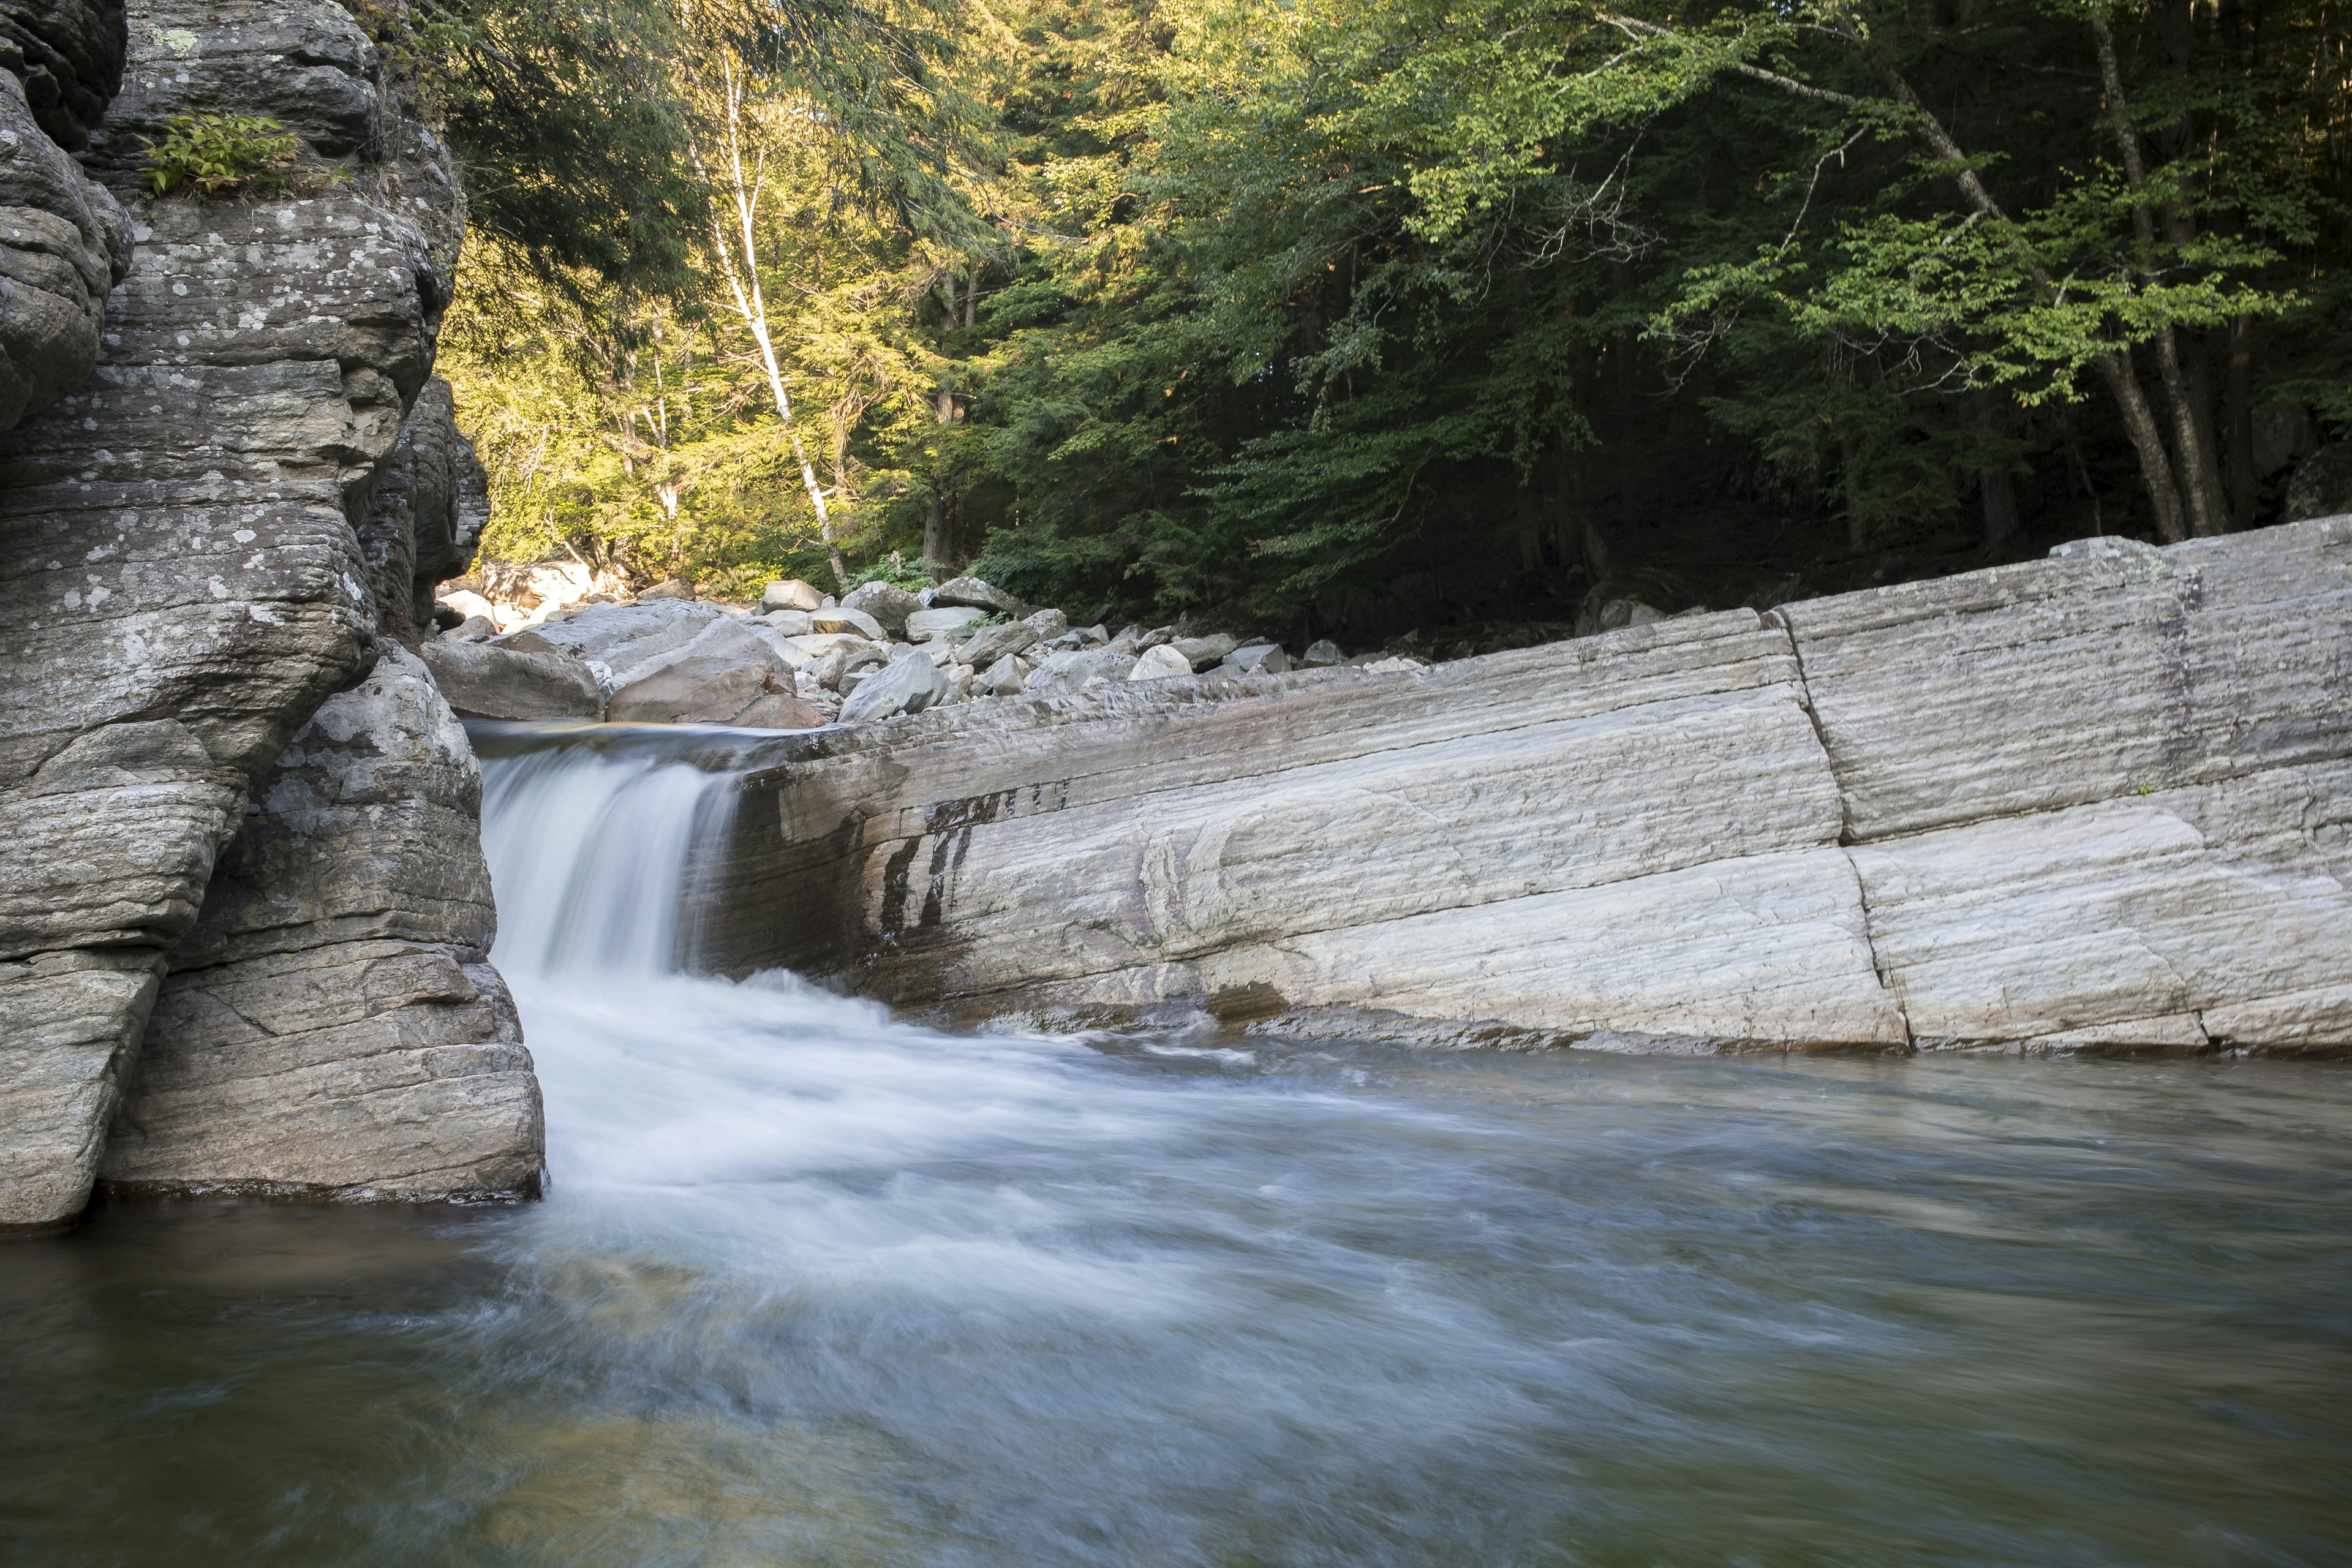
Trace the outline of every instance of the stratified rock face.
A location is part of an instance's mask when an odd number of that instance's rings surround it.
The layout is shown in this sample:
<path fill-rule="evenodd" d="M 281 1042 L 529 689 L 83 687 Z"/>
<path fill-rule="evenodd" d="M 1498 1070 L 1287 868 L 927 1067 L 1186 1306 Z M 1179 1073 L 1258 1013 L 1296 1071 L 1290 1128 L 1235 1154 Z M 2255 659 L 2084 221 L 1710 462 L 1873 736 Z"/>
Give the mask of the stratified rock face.
<path fill-rule="evenodd" d="M 387 1196 L 516 1196 L 537 1191 L 542 1155 L 540 1098 L 510 999 L 486 959 L 496 920 L 478 837 L 481 781 L 463 731 L 415 657 L 393 647 L 359 688 L 329 699 L 261 779 L 238 834 L 212 877 L 199 921 L 178 945 L 105 1157 L 104 1179 L 116 1189 Z"/>
<path fill-rule="evenodd" d="M 1430 1039 L 1685 1045 L 2336 1050 L 2352 1038 L 2352 518 L 2156 550 L 2093 542 L 2047 562 L 1786 607 L 1655 622 L 1604 637 L 1389 675 L 1341 669 L 1251 679 L 1173 677 L 808 737 L 779 751 L 740 812 L 720 965 L 792 964 L 892 1000 L 982 1012 L 1206 1007 L 1230 1018 L 1362 1021 Z"/>
<path fill-rule="evenodd" d="M 88 177 L 70 153 L 85 146 L 121 75 L 125 28 L 121 7 L 82 0 L 0 0 L 0 431 L 80 385 L 95 365 L 108 293 L 127 271 L 131 258 L 130 223 L 116 198 Z"/>
<path fill-rule="evenodd" d="M 433 588 L 440 582 L 463 573 L 470 563 L 488 514 L 487 480 L 469 442 L 456 426 L 451 390 L 445 379 L 430 378 L 414 405 L 391 453 L 380 467 L 369 514 L 358 531 L 380 631 L 414 650 L 432 634 Z"/>
<path fill-rule="evenodd" d="M 310 156 L 337 161 L 338 179 L 317 196 L 211 203 L 136 196 L 136 264 L 111 302 L 99 367 L 81 388 L 24 421 L 0 455 L 0 830 L 13 848 L 0 877 L 0 1017 L 9 1018 L 0 1082 L 9 1108 L 7 1161 L 42 1175 L 0 1186 L 0 1228 L 56 1224 L 78 1212 L 155 988 L 158 962 L 196 919 L 215 859 L 249 818 L 247 793 L 324 700 L 376 668 L 379 626 L 399 632 L 418 560 L 454 548 L 462 520 L 385 548 L 409 563 L 377 590 L 361 539 L 383 470 L 420 401 L 426 418 L 409 434 L 404 514 L 451 510 L 431 492 L 458 468 L 444 404 L 423 396 L 460 226 L 444 153 L 383 99 L 372 47 L 345 12 L 324 0 L 264 6 L 156 1 L 131 8 L 130 78 L 89 157 L 128 195 L 149 134 L 174 111 L 217 109 L 274 115 L 305 133 Z M 417 1020 L 451 1007 L 495 1010 L 495 983 L 449 980 L 414 979 Z M 217 1173 L 152 1152 L 136 1168 L 142 1184 L 204 1184 Z M 151 1047 L 196 1026 L 177 1002 L 158 1016 Z M 252 962 L 294 963 L 304 942 L 289 934 L 284 952 Z M 215 1110 L 231 1121 L 251 1108 L 225 1098 Z M 337 1188 L 341 1181 L 293 1174 L 294 1184 Z M 26 1031 L 16 1019 L 73 1019 Z M 478 861 L 474 833 L 450 828 Z M 436 974 L 458 962 L 418 959 Z M 464 1041 L 494 1039 L 467 1022 Z"/>

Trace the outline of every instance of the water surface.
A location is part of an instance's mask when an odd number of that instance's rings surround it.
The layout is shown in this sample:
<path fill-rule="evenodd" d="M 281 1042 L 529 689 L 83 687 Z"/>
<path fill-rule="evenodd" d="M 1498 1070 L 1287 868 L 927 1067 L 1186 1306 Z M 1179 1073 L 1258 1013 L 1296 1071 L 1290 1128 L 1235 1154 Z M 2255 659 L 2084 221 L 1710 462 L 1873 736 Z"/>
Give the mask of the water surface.
<path fill-rule="evenodd" d="M 2342 1068 L 2277 1063 L 1617 1058 L 1570 1052 L 1445 1054 L 1194 1030 L 1049 1037 L 929 1031 L 775 974 L 739 985 L 667 973 L 679 816 L 723 814 L 707 784 L 655 758 L 493 765 L 493 842 L 512 975 L 548 1094 L 553 1194 L 541 1205 L 465 1211 L 190 1203 L 100 1208 L 77 1234 L 0 1252 L 0 1559 L 26 1564 L 964 1564 L 2337 1563 L 2352 1555 L 2352 1079 Z"/>

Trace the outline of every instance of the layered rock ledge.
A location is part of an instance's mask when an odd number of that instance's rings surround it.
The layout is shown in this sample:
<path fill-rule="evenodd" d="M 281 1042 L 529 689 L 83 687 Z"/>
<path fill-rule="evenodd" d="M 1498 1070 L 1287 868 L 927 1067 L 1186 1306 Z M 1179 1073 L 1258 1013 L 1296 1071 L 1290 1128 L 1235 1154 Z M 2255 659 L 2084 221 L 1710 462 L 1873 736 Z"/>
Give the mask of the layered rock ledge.
<path fill-rule="evenodd" d="M 418 584 L 462 566 L 479 522 L 478 484 L 430 367 L 463 226 L 446 151 L 402 110 L 370 38 L 340 5 L 142 0 L 130 7 L 122 90 L 101 120 L 79 98 L 87 165 L 132 215 L 129 271 L 107 302 L 95 357 L 0 444 L 0 1231 L 66 1224 L 88 1199 L 117 1104 L 146 1043 L 139 1122 L 109 1159 L 129 1185 L 324 1191 L 530 1192 L 538 1179 L 537 1103 L 502 990 L 478 957 L 488 942 L 478 841 L 452 757 L 391 765 L 402 735 L 457 736 L 449 711 L 415 661 L 380 663 L 414 628 Z M 375 872 L 429 889 L 454 856 L 471 864 L 471 890 L 423 925 L 317 894 L 317 911 L 247 931 L 212 894 L 215 865 L 247 865 L 266 841 L 288 889 L 338 887 L 344 858 L 372 854 L 373 817 L 410 809 L 439 821 L 441 849 L 403 848 Z M 176 113 L 268 114 L 301 134 L 310 194 L 216 201 L 144 197 L 134 186 L 147 138 Z M 475 1106 L 475 1122 L 411 1138 L 401 1130 L 430 1098 L 373 1097 L 405 1074 Z M 299 831 L 276 811 L 330 762 L 352 774 Z M 368 743 L 320 741 L 355 700 L 369 704 Z M 54 224 L 49 256 L 106 296 Z M 206 1063 L 233 1042 L 250 1060 Z M 11 382 L 0 364 L 0 426 Z"/>
<path fill-rule="evenodd" d="M 1668 620 L 1572 642 L 1391 674 L 1350 670 L 1130 683 L 780 740 L 748 784 L 707 929 L 719 968 L 783 964 L 898 1005 L 1092 1017 L 1193 1008 L 1296 1028 L 1369 1024 L 1426 1039 L 1649 1047 L 2155 1049 L 2328 1054 L 2352 1047 L 2352 517 L 2167 548 L 2089 540 L 2041 562 L 1782 607 Z"/>

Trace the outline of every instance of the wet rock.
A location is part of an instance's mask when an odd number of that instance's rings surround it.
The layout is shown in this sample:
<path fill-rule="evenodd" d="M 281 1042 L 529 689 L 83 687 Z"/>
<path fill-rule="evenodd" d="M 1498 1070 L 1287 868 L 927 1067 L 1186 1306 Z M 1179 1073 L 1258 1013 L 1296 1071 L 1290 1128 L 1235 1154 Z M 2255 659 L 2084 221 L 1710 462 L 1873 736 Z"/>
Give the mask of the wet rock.
<path fill-rule="evenodd" d="M 1161 679 L 1172 676 L 1188 676 L 1193 673 L 1191 661 L 1173 647 L 1163 644 L 1147 649 L 1139 658 L 1127 678 L 1131 680 L 1143 680 Z"/>
<path fill-rule="evenodd" d="M 921 711 L 943 700 L 950 690 L 950 679 L 926 658 L 911 657 L 895 660 L 866 678 L 842 705 L 838 721 L 845 724 L 860 724 Z"/>
<path fill-rule="evenodd" d="M 418 651 L 435 683 L 454 711 L 461 717 L 512 721 L 597 720 L 603 716 L 604 698 L 593 674 L 578 659 L 561 653 L 523 651 L 476 642 L 441 640 L 425 644 Z"/>
<path fill-rule="evenodd" d="M 790 610 L 811 613 L 825 606 L 827 596 L 812 584 L 798 579 L 771 581 L 763 591 L 759 605 L 760 613 L 766 614 L 781 610 Z"/>
<path fill-rule="evenodd" d="M 872 617 L 888 637 L 906 637 L 908 617 L 926 607 L 916 594 L 878 580 L 860 585 L 843 597 L 840 604 L 843 609 L 857 611 Z"/>
<path fill-rule="evenodd" d="M 1028 613 L 1029 607 L 1020 600 L 975 577 L 959 576 L 930 590 L 929 604 L 935 607 L 971 607 L 986 612 L 1017 617 Z"/>

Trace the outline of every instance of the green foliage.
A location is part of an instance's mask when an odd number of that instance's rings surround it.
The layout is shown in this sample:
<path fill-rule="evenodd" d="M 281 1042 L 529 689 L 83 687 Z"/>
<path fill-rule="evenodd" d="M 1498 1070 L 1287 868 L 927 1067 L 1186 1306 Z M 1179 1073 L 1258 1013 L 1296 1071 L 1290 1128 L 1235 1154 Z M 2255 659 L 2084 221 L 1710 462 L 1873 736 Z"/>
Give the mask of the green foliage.
<path fill-rule="evenodd" d="M 228 113 L 182 113 L 168 120 L 164 136 L 146 142 L 147 156 L 139 180 L 142 187 L 158 197 L 184 191 L 211 198 L 239 195 L 268 196 L 289 188 L 301 147 L 299 137 L 274 118 Z"/>
<path fill-rule="evenodd" d="M 1716 0 L 1696 10 L 1654 0 L 1010 0 L 945 36 L 939 14 L 792 13 L 808 52 L 777 51 L 731 11 L 695 29 L 618 19 L 581 43 L 534 0 L 466 0 L 492 10 L 436 15 L 502 42 L 496 61 L 457 47 L 453 137 L 507 160 L 478 197 L 504 261 L 475 271 L 452 326 L 467 418 L 494 431 L 516 548 L 609 551 L 725 576 L 819 561 L 814 513 L 713 258 L 708 193 L 678 172 L 698 111 L 682 83 L 719 56 L 750 62 L 777 184 L 755 242 L 777 351 L 848 568 L 913 584 L 957 562 L 1038 603 L 1385 633 L 1448 617 L 1567 618 L 1612 594 L 1715 603 L 1958 566 L 2095 530 L 2153 532 L 2159 495 L 2216 485 L 2236 526 L 2270 516 L 2281 470 L 2254 468 L 2258 416 L 2351 434 L 2352 101 L 2336 26 L 2321 0 L 2176 0 L 2093 11 L 2062 0 Z M 2153 410 L 2157 452 L 2126 426 L 2126 384 Z M 2103 78 L 2100 28 L 2110 29 L 2122 99 Z"/>

